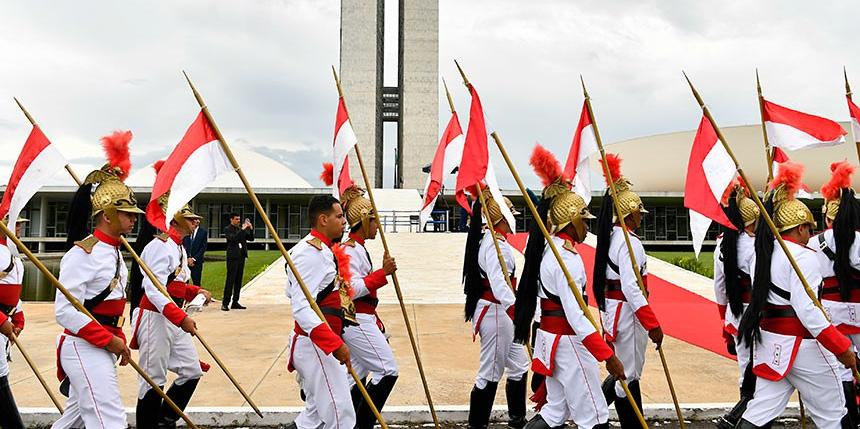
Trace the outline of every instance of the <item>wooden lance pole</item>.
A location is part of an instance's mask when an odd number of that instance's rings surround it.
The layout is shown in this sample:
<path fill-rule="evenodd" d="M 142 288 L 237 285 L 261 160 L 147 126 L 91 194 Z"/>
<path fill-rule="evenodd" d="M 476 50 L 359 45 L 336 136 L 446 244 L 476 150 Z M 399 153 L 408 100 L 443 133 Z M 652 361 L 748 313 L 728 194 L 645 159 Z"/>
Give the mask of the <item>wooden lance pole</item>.
<path fill-rule="evenodd" d="M 617 178 L 612 177 L 600 135 L 599 130 L 592 106 L 590 97 L 584 83 L 584 79 L 580 76 L 585 103 L 588 114 L 591 119 L 596 142 L 601 156 L 602 166 L 608 179 L 610 193 L 613 203 L 615 215 L 619 222 L 620 226 L 626 245 L 632 270 L 635 274 L 639 288 L 647 301 L 648 295 L 634 252 L 627 228 L 624 223 L 623 213 L 617 195 L 617 190 L 614 182 Z M 684 419 L 664 353 L 663 348 L 658 345 L 657 350 L 659 354 L 666 379 L 669 387 L 676 413 L 681 429 L 686 429 Z"/>
<path fill-rule="evenodd" d="M 14 242 L 14 243 L 42 273 L 57 290 L 61 292 L 72 305 L 80 312 L 84 314 L 92 320 L 101 325 L 93 316 L 59 281 L 53 274 L 8 228 L 3 222 L 0 222 L 0 233 L 4 234 Z M 194 423 L 173 401 L 146 373 L 133 359 L 129 358 L 128 362 L 134 369 L 167 404 L 175 412 L 192 428 L 199 429 Z"/>
<path fill-rule="evenodd" d="M 773 178 L 773 152 L 770 146 L 765 122 L 765 101 L 763 97 L 758 71 L 756 68 L 756 85 L 758 101 L 760 109 L 760 116 L 762 131 L 764 146 L 766 155 L 767 169 L 768 173 L 767 182 L 769 183 Z"/>
<path fill-rule="evenodd" d="M 554 242 L 527 191 L 508 154 L 497 133 L 494 131 L 491 135 L 497 146 L 517 184 L 520 191 L 537 225 L 541 231 L 550 249 L 558 263 L 578 304 L 584 315 L 592 325 L 596 331 L 600 331 L 599 325 L 595 321 L 586 302 L 584 301 L 580 290 L 566 266 Z M 624 380 L 618 380 L 623 389 L 630 404 L 635 412 L 640 423 L 644 429 L 648 428 L 647 424 L 626 383 Z M 470 89 L 471 85 L 459 64 L 455 61 L 457 67 L 464 81 L 464 84 Z"/>
<path fill-rule="evenodd" d="M 272 223 L 248 180 L 208 109 L 202 97 L 187 74 L 183 71 L 184 76 L 205 117 L 211 126 L 226 156 L 240 179 L 255 207 L 265 224 L 270 234 L 274 239 L 277 246 L 298 283 L 304 295 L 310 306 L 323 323 L 328 324 L 314 298 L 310 293 Z M 383 429 L 389 428 L 369 396 L 365 387 L 349 363 L 346 363 L 347 369 Z"/>
<path fill-rule="evenodd" d="M 755 192 L 751 192 L 750 195 L 758 207 L 763 219 L 775 237 L 779 245 L 802 284 L 805 291 L 813 303 L 822 313 L 828 321 L 831 320 L 818 299 L 815 292 L 811 288 L 793 256 L 789 250 L 773 221 L 771 216 L 767 213 L 761 200 Z M 745 183 L 751 183 L 741 167 L 736 157 L 727 142 L 719 127 L 717 125 L 709 109 L 685 72 L 684 76 L 693 94 L 704 114 L 711 124 L 715 131 L 718 138 L 732 159 L 739 175 Z M 860 374 L 855 366 L 852 370 L 855 380 L 860 381 Z"/>
<path fill-rule="evenodd" d="M 412 349 L 414 357 L 416 361 L 424 391 L 434 423 L 436 429 L 440 428 L 438 419 L 430 392 L 422 362 L 403 298 L 402 292 L 396 272 L 392 272 L 391 275 L 395 291 L 400 307 Z M 355 144 L 354 150 L 358 161 L 369 199 L 371 203 L 374 213 L 380 216 L 372 191 L 373 186 L 368 177 L 358 144 Z M 381 221 L 377 223 L 377 227 L 384 250 L 385 254 L 390 255 L 390 250 L 386 238 L 384 230 Z M 339 96 L 346 106 L 345 98 L 342 88 L 336 69 L 332 65 L 332 70 Z M 353 125 L 350 118 L 350 126 Z"/>
<path fill-rule="evenodd" d="M 212 357 L 228 378 L 230 382 L 234 385 L 249 404 L 258 416 L 263 417 L 262 413 L 257 406 L 251 399 L 235 378 L 230 371 L 204 338 L 203 339 L 198 330 L 194 335 Z M 121 236 L 121 241 L 124 247 L 138 264 L 159 292 L 169 299 L 172 299 L 166 289 L 144 261 L 143 261 L 124 236 Z M 38 126 L 33 118 L 20 102 L 15 98 L 17 104 L 33 126 Z M 79 187 L 82 182 L 70 165 L 64 166 Z"/>
<path fill-rule="evenodd" d="M 847 75 L 847 70 L 844 66 L 843 69 L 844 78 L 846 94 L 848 100 L 852 102 L 852 92 L 849 83 Z M 858 160 L 860 160 L 860 136 L 856 135 L 854 137 L 855 141 L 855 145 L 858 156 Z"/>

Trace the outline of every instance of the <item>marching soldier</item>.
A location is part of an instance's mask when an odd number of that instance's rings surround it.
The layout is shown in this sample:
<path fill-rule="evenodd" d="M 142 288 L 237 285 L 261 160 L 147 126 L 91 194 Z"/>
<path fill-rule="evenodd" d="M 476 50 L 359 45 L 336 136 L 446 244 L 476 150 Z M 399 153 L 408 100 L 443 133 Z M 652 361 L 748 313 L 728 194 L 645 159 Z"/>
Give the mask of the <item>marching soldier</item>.
<path fill-rule="evenodd" d="M 631 190 L 632 185 L 620 172 L 621 159 L 613 154 L 606 154 L 611 176 L 615 182 L 616 197 L 621 208 L 621 219 L 616 218 L 613 199 L 608 189 L 604 197 L 598 222 L 597 243 L 594 271 L 594 292 L 601 314 L 601 319 L 606 339 L 624 366 L 629 389 L 641 411 L 642 404 L 639 380 L 642 375 L 648 338 L 659 347 L 663 339 L 663 332 L 657 319 L 639 285 L 633 268 L 622 228 L 627 229 L 637 264 L 637 268 L 647 288 L 647 258 L 641 240 L 633 233 L 641 224 L 643 214 L 647 213 L 639 196 Z M 640 425 L 622 387 L 610 376 L 604 384 L 604 392 L 609 403 L 614 403 L 623 428 L 632 428 Z"/>
<path fill-rule="evenodd" d="M 0 239 L 0 267 L 4 267 L 0 273 L 0 335 L 0 378 L 0 428 L 16 429 L 24 427 L 8 382 L 9 370 L 8 362 L 11 350 L 11 334 L 18 336 L 24 327 L 25 320 L 20 298 L 23 280 L 24 268 L 23 261 L 8 247 L 7 238 L 3 235 Z M 15 234 L 20 237 L 23 224 L 28 219 L 18 218 L 15 225 L 16 229 Z"/>
<path fill-rule="evenodd" d="M 95 322 L 78 310 L 58 291 L 55 298 L 55 314 L 57 322 L 65 328 L 58 341 L 58 377 L 65 382 L 60 391 L 67 391 L 68 399 L 64 413 L 51 428 L 126 428 L 128 425 L 119 390 L 115 365 L 118 356 L 121 365 L 127 365 L 130 355 L 122 329 L 126 299 L 125 292 L 127 269 L 120 252 L 120 237 L 132 230 L 140 213 L 134 194 L 122 181 L 127 175 L 130 165 L 127 146 L 132 136 L 130 131 L 118 132 L 102 139 L 109 162 L 99 170 L 91 172 L 77 191 L 69 208 L 67 243 L 72 246 L 61 259 L 59 281 L 96 318 Z M 95 230 L 84 238 L 91 218 L 95 225 Z"/>
<path fill-rule="evenodd" d="M 470 397 L 468 424 L 470 429 L 479 429 L 487 427 L 499 381 L 507 369 L 507 378 L 505 387 L 510 428 L 522 428 L 526 423 L 526 375 L 529 365 L 528 357 L 522 345 L 513 343 L 514 329 L 513 322 L 515 295 L 506 281 L 489 229 L 482 229 L 481 202 L 476 198 L 472 208 L 472 214 L 466 246 L 464 266 L 464 290 L 466 294 L 465 315 L 466 321 L 471 321 L 473 326 L 473 339 L 479 335 L 481 344 L 479 370 Z M 497 202 L 491 198 L 486 198 L 488 222 L 492 222 L 512 285 L 516 288 L 516 271 L 512 248 L 506 241 L 506 235 L 512 232 Z M 504 203 L 516 214 L 510 201 L 505 198 Z"/>
<path fill-rule="evenodd" d="M 585 315 L 579 305 L 557 260 L 551 253 L 540 230 L 534 225 L 530 232 L 522 281 L 516 297 L 515 341 L 523 342 L 527 341 L 537 299 L 540 299 L 541 321 L 535 335 L 532 368 L 534 372 L 545 376 L 546 402 L 535 417 L 526 424 L 526 429 L 564 428 L 566 420 L 571 419 L 580 428 L 608 428 L 608 405 L 600 391 L 601 387 L 599 362 L 604 361 L 610 374 L 620 379 L 625 379 L 624 366 Z M 592 218 L 583 199 L 570 190 L 570 183 L 562 177 L 560 164 L 548 153 L 537 147 L 530 161 L 546 184 L 539 210 L 554 233 L 552 239 L 561 254 L 564 264 L 578 286 L 585 288 L 587 281 L 584 263 L 573 245 L 584 241 L 588 230 L 587 220 Z M 549 171 L 543 170 L 548 166 L 554 166 Z"/>
<path fill-rule="evenodd" d="M 768 228 L 760 227 L 756 232 L 756 251 L 753 275 L 753 297 L 741 320 L 738 331 L 739 339 L 754 350 L 752 359 L 753 371 L 757 378 L 754 396 L 749 402 L 738 427 L 742 429 L 765 427 L 783 411 L 791 395 L 796 388 L 816 426 L 825 429 L 852 427 L 847 415 L 841 380 L 836 371 L 841 364 L 848 368 L 854 368 L 856 364 L 850 340 L 837 330 L 815 305 L 786 255 Z M 781 165 L 777 176 L 771 184 L 766 203 L 768 211 L 772 210 L 774 223 L 802 274 L 810 287 L 818 287 L 823 283 L 816 252 L 807 246 L 816 222 L 807 206 L 794 197 L 801 184 L 803 165 L 787 161 Z"/>
<path fill-rule="evenodd" d="M 748 366 L 750 359 L 750 349 L 744 344 L 739 343 L 737 339 L 737 328 L 741 315 L 749 304 L 752 293 L 752 285 L 751 276 L 755 250 L 754 245 L 755 232 L 760 214 L 757 206 L 746 194 L 746 189 L 737 180 L 730 184 L 724 199 L 724 211 L 736 229 L 726 229 L 717 240 L 716 250 L 714 254 L 714 288 L 720 318 L 723 322 L 723 334 L 729 353 L 736 356 L 739 369 L 740 400 L 729 413 L 717 420 L 717 426 L 721 429 L 731 429 L 736 426 L 755 390 L 755 377 Z"/>
<path fill-rule="evenodd" d="M 345 324 L 356 324 L 354 306 L 351 301 L 351 288 L 349 284 L 349 258 L 338 244 L 332 249 L 333 243 L 342 239 L 345 223 L 344 214 L 339 201 L 330 195 L 320 195 L 312 198 L 307 209 L 312 231 L 290 250 L 291 258 L 309 292 L 322 311 L 328 324 L 321 321 L 308 302 L 294 274 L 289 269 L 286 293 L 291 302 L 295 328 L 290 339 L 290 354 L 288 370 L 297 370 L 300 386 L 306 397 L 305 407 L 293 423 L 298 429 L 315 429 L 321 425 L 326 429 L 353 429 L 356 422 L 354 409 L 351 404 L 350 389 L 347 373 L 342 365 L 350 365 L 350 351 L 341 338 Z"/>
<path fill-rule="evenodd" d="M 831 164 L 832 178 L 820 190 L 826 202 L 822 208 L 826 229 L 812 239 L 812 247 L 818 249 L 817 255 L 824 282 L 820 297 L 823 305 L 837 329 L 852 341 L 852 349 L 856 352 L 860 343 L 860 321 L 856 316 L 860 310 L 860 244 L 857 217 L 860 213 L 850 179 L 856 168 L 845 161 Z M 840 372 L 849 417 L 854 425 L 858 424 L 857 398 L 852 370 L 842 368 Z"/>
<path fill-rule="evenodd" d="M 365 388 L 375 406 L 381 411 L 398 377 L 398 369 L 393 352 L 385 336 L 384 326 L 376 312 L 378 303 L 377 290 L 388 283 L 386 276 L 396 271 L 396 262 L 387 254 L 383 255 L 383 267 L 374 271 L 369 254 L 365 247 L 365 241 L 373 239 L 377 236 L 378 220 L 369 200 L 363 196 L 364 190 L 354 185 L 345 190 L 341 196 L 341 203 L 346 213 L 346 219 L 350 229 L 349 238 L 344 245 L 350 261 L 351 284 L 354 291 L 354 303 L 358 325 L 345 327 L 343 337 L 349 348 L 352 366 L 362 380 L 372 372 L 372 378 Z M 354 386 L 352 394 L 356 405 L 357 429 L 371 429 L 377 421 L 370 408 Z"/>
<path fill-rule="evenodd" d="M 179 408 L 184 410 L 191 398 L 204 371 L 192 339 L 196 332 L 196 322 L 183 311 L 183 305 L 203 293 L 207 304 L 211 299 L 211 293 L 190 283 L 190 270 L 187 264 L 187 255 L 181 241 L 192 231 L 194 219 L 201 219 L 187 204 L 171 218 L 169 231 L 157 235 L 145 246 L 140 257 L 170 294 L 169 299 L 160 292 L 141 268 L 143 293 L 138 306 L 133 313 L 133 332 L 130 347 L 140 351 L 139 363 L 156 384 L 163 387 L 166 383 L 168 369 L 178 375 L 166 393 Z M 169 407 L 144 379 L 140 378 L 136 416 L 137 428 L 175 428 L 179 415 Z M 166 210 L 167 193 L 157 201 L 162 211 Z"/>

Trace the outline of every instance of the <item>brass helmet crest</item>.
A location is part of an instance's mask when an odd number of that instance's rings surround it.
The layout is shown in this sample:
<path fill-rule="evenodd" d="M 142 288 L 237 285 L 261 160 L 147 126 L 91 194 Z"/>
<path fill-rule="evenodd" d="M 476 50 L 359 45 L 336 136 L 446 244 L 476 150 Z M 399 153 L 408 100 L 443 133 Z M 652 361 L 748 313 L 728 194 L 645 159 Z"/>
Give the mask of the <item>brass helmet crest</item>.
<path fill-rule="evenodd" d="M 770 194 L 774 207 L 773 220 L 779 232 L 787 231 L 804 224 L 808 224 L 815 228 L 815 220 L 809 208 L 802 202 L 796 199 L 796 194 L 802 185 L 801 181 L 804 170 L 803 165 L 792 161 L 786 161 L 780 164 L 778 173 L 770 184 Z"/>
<path fill-rule="evenodd" d="M 576 229 L 582 233 L 581 239 L 585 238 L 584 234 L 587 229 L 587 220 L 595 218 L 589 211 L 584 199 L 571 190 L 571 181 L 565 177 L 561 166 L 554 155 L 541 146 L 537 144 L 531 155 L 530 162 L 536 173 L 542 180 L 544 186 L 541 197 L 550 201 L 548 220 L 553 234 L 562 230 L 570 224 L 574 225 Z"/>
<path fill-rule="evenodd" d="M 621 174 L 621 159 L 618 155 L 610 153 L 606 155 L 606 160 L 609 167 L 608 175 L 605 167 L 603 170 L 604 178 L 608 186 L 610 186 L 610 179 L 613 183 L 616 191 L 615 197 L 620 208 L 622 219 L 635 212 L 648 213 L 645 209 L 640 196 L 632 191 L 632 183 L 625 177 Z M 618 222 L 617 216 L 613 209 L 613 221 Z"/>
<path fill-rule="evenodd" d="M 91 185 L 95 188 L 91 196 L 92 212 L 93 217 L 104 211 L 108 216 L 113 216 L 119 211 L 142 214 L 144 212 L 138 208 L 134 193 L 124 182 L 130 172 L 131 164 L 128 146 L 132 136 L 131 131 L 116 131 L 110 135 L 103 137 L 101 141 L 107 156 L 107 163 L 99 169 L 89 173 L 84 181 L 84 185 Z"/>

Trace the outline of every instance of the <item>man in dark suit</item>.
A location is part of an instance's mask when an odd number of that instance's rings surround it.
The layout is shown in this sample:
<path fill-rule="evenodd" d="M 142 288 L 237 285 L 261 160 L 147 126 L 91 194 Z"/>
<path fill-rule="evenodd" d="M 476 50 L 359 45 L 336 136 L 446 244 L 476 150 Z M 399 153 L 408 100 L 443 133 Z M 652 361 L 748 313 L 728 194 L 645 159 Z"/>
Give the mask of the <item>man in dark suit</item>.
<path fill-rule="evenodd" d="M 240 215 L 237 213 L 230 213 L 230 225 L 225 227 L 224 232 L 227 242 L 226 262 L 227 266 L 226 278 L 221 310 L 228 311 L 231 309 L 246 309 L 239 302 L 245 262 L 248 254 L 247 249 L 247 241 L 254 241 L 253 227 L 249 219 L 246 218 L 244 223 L 240 226 Z M 232 304 L 228 306 L 232 300 Z"/>
<path fill-rule="evenodd" d="M 185 237 L 183 241 L 183 246 L 185 247 L 188 258 L 188 265 L 190 269 L 192 282 L 194 285 L 201 286 L 201 282 L 204 260 L 204 255 L 208 245 L 208 230 L 200 225 L 200 219 L 194 219 L 194 228 L 190 235 Z"/>

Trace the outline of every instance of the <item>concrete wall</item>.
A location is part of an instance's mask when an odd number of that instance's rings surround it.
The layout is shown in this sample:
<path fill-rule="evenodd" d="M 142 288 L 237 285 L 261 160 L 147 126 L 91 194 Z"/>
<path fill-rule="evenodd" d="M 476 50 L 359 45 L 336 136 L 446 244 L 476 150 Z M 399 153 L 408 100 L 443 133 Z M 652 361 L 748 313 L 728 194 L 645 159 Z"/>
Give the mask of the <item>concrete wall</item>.
<path fill-rule="evenodd" d="M 421 172 L 421 168 L 432 160 L 438 140 L 438 106 L 439 102 L 438 55 L 438 0 L 400 0 L 400 59 L 399 68 L 401 87 L 400 97 L 401 105 L 401 122 L 400 131 L 402 148 L 398 151 L 402 155 L 400 169 L 403 179 L 402 188 L 410 188 L 423 189 L 427 174 Z"/>
<path fill-rule="evenodd" d="M 382 126 L 379 102 L 383 76 L 383 40 L 384 0 L 341 0 L 341 11 L 340 76 L 349 113 L 359 142 L 359 146 L 370 180 L 376 182 L 374 186 L 382 186 Z M 355 156 L 350 154 L 350 165 L 353 178 L 359 183 L 364 183 Z"/>

